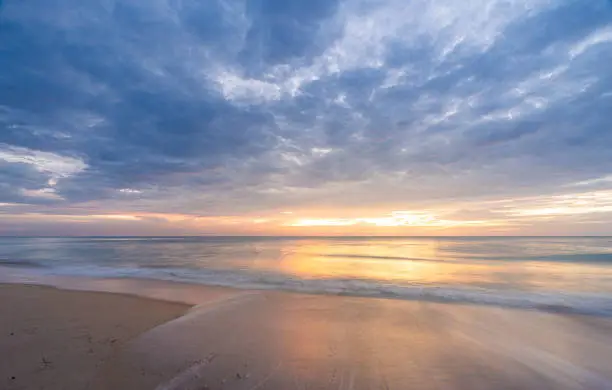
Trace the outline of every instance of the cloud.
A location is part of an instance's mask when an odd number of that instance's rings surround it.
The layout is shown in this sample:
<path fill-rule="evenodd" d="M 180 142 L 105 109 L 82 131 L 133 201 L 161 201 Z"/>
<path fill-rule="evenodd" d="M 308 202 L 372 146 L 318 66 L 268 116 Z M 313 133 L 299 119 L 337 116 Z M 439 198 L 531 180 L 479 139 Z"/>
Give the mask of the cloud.
<path fill-rule="evenodd" d="M 34 169 L 29 164 L 19 163 L 10 163 L 0 160 L 0 202 L 7 203 L 17 203 L 28 202 L 37 203 L 36 199 L 32 199 L 32 197 L 28 195 L 28 191 L 37 191 L 45 188 L 44 183 L 48 181 L 50 176 Z"/>
<path fill-rule="evenodd" d="M 129 210 L 208 215 L 225 215 L 323 206 L 331 208 L 386 208 L 381 217 L 394 211 L 456 203 L 456 212 L 467 209 L 460 202 L 568 194 L 577 184 L 604 190 L 612 187 L 606 178 L 612 173 L 612 133 L 609 128 L 612 76 L 607 64 L 612 62 L 612 4 L 605 0 L 587 2 L 534 0 L 504 1 L 354 0 L 304 2 L 268 0 L 246 1 L 213 0 L 89 1 L 63 0 L 53 3 L 34 1 L 0 3 L 0 185 L 3 203 L 50 204 L 59 211 L 89 205 L 98 211 Z"/>
<path fill-rule="evenodd" d="M 49 173 L 54 179 L 68 177 L 84 170 L 86 167 L 84 163 L 78 159 L 58 155 L 52 153 L 26 149 L 27 148 L 14 147 L 0 144 L 0 159 L 10 163 L 21 163 L 30 165 L 38 171 Z"/>

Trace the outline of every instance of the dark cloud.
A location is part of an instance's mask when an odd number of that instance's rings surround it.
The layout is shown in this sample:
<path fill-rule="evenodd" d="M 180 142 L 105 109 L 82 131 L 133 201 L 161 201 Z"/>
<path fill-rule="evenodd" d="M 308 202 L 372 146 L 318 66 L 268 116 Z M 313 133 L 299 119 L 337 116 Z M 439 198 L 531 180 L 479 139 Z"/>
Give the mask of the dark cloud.
<path fill-rule="evenodd" d="M 22 163 L 10 163 L 0 160 L 0 203 L 44 203 L 46 200 L 28 195 L 26 191 L 32 191 L 41 190 L 46 187 L 45 183 L 50 179 L 50 176 L 35 170 L 31 165 Z"/>
<path fill-rule="evenodd" d="M 0 104 L 13 114 L 18 109 L 20 114 L 0 118 L 0 143 L 82 157 L 88 168 L 71 181 L 62 183 L 59 193 L 79 200 L 104 195 L 106 191 L 137 185 L 162 185 L 171 179 L 166 176 L 178 173 L 192 173 L 221 168 L 233 160 L 253 157 L 274 146 L 274 137 L 270 133 L 270 116 L 260 110 L 238 109 L 229 104 L 205 82 L 193 79 L 197 76 L 189 72 L 175 41 L 184 31 L 170 23 L 171 15 L 147 13 L 135 2 L 118 3 L 94 16 L 91 12 L 84 15 L 74 11 L 85 7 L 66 1 L 63 9 L 51 11 L 50 19 L 32 21 L 21 16 L 29 6 L 13 5 L 6 11 L 2 27 L 1 64 L 4 76 L 0 78 L 4 92 L 0 97 Z M 52 8 L 48 3 L 41 2 L 27 11 L 39 15 Z M 201 45 L 203 31 L 199 30 L 194 44 Z M 202 14 L 202 23 L 217 17 Z M 189 9 L 180 9 L 182 16 L 190 15 Z M 209 40 L 220 31 L 210 30 Z M 40 135 L 39 127 L 52 131 Z M 60 138 L 53 130 L 64 134 Z"/>
<path fill-rule="evenodd" d="M 296 61 L 304 62 L 304 57 L 308 59 L 315 55 L 319 54 L 325 49 L 324 45 L 336 38 L 337 31 L 323 28 L 323 22 L 333 16 L 338 6 L 338 0 L 313 0 L 306 2 L 299 0 L 256 0 L 248 2 L 245 16 L 250 22 L 243 48 L 239 56 L 240 61 L 247 74 L 264 71 L 268 66 Z"/>

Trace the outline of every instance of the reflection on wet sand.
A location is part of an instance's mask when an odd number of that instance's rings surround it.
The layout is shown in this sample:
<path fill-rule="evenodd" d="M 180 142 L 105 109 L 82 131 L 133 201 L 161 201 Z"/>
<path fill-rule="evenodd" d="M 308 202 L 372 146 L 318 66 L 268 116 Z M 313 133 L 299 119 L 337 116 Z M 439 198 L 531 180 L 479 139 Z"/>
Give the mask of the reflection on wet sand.
<path fill-rule="evenodd" d="M 133 341 L 103 368 L 107 378 L 120 378 L 118 382 L 106 383 L 100 388 L 171 389 L 179 382 L 182 389 L 267 389 L 272 390 L 311 389 L 600 389 L 610 385 L 607 363 L 612 357 L 609 347 L 612 334 L 609 320 L 574 317 L 514 310 L 443 304 L 343 297 L 313 296 L 267 292 L 236 292 L 223 297 L 215 296 L 195 308 L 185 317 L 152 330 Z"/>

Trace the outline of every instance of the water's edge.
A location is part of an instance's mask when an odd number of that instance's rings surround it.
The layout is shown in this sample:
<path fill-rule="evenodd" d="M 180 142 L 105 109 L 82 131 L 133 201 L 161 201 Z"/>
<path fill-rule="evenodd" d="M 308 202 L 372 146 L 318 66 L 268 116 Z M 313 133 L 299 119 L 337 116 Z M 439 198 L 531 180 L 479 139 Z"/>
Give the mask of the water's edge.
<path fill-rule="evenodd" d="M 228 283 L 227 280 L 202 282 L 159 278 L 150 278 L 140 275 L 123 276 L 119 275 L 99 276 L 47 274 L 28 269 L 20 269 L 12 267 L 0 267 L 0 283 L 40 285 L 70 290 L 128 294 L 146 298 L 193 305 L 200 303 L 205 290 L 279 291 L 285 293 L 358 297 L 365 298 L 391 299 L 449 304 L 477 305 L 563 314 L 575 314 L 604 317 L 612 317 L 612 298 L 605 294 L 576 294 L 521 292 L 474 291 L 470 289 L 431 287 L 413 287 L 390 285 L 381 286 L 375 283 L 359 280 L 313 280 L 306 283 L 302 280 L 296 280 L 292 283 L 285 280 L 276 284 L 254 282 L 237 284 Z"/>

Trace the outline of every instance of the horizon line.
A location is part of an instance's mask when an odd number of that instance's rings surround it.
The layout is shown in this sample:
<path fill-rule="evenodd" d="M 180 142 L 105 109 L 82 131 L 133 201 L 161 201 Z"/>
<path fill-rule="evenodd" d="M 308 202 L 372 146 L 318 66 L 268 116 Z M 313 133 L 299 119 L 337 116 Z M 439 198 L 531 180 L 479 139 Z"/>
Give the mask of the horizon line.
<path fill-rule="evenodd" d="M 238 235 L 218 234 L 200 235 L 4 235 L 0 234 L 0 238 L 612 238 L 612 235 Z"/>

